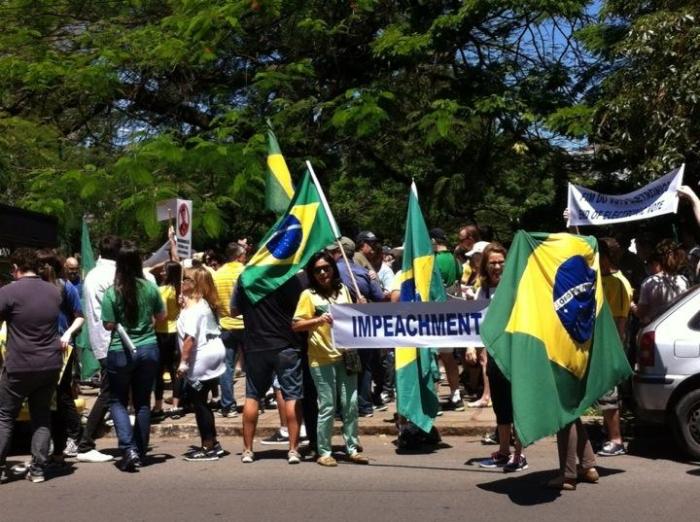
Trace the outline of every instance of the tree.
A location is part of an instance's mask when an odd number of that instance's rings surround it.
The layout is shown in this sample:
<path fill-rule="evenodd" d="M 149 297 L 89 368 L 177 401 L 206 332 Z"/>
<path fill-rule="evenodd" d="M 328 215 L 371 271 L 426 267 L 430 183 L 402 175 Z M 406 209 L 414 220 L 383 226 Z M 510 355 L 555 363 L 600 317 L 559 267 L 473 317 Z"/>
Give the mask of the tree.
<path fill-rule="evenodd" d="M 431 223 L 450 229 L 466 219 L 494 225 L 504 239 L 521 224 L 549 229 L 560 224 L 547 212 L 567 180 L 567 153 L 556 138 L 572 128 L 570 122 L 591 79 L 581 72 L 585 61 L 572 34 L 587 23 L 586 2 L 566 0 L 486 1 L 426 0 L 421 2 L 366 0 L 347 2 L 272 0 L 129 0 L 124 2 L 73 0 L 42 2 L 10 0 L 0 6 L 0 122 L 19 137 L 26 128 L 53 144 L 46 148 L 28 137 L 16 150 L 50 153 L 0 165 L 13 202 L 59 215 L 68 241 L 84 211 L 97 215 L 99 228 L 153 239 L 161 231 L 154 219 L 154 201 L 177 194 L 195 200 L 195 243 L 225 239 L 237 234 L 261 234 L 274 218 L 262 211 L 265 118 L 270 117 L 292 172 L 300 172 L 305 158 L 310 158 L 332 197 L 331 203 L 346 234 L 369 228 L 387 239 L 400 239 L 407 187 L 415 177 Z"/>

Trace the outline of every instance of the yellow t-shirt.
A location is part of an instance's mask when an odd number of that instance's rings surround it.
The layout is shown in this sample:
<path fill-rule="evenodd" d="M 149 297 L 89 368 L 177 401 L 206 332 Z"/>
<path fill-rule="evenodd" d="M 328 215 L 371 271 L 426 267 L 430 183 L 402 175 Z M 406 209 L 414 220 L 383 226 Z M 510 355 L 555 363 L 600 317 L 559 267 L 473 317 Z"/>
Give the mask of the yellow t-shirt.
<path fill-rule="evenodd" d="M 608 303 L 613 317 L 616 318 L 627 318 L 630 312 L 630 308 L 632 300 L 633 291 L 630 284 L 620 270 L 616 272 L 602 276 L 602 282 L 605 298 Z"/>
<path fill-rule="evenodd" d="M 220 304 L 219 317 L 220 317 L 219 324 L 222 329 L 229 330 L 239 330 L 244 328 L 243 320 L 242 316 L 231 317 L 230 312 L 230 300 L 238 280 L 245 266 L 241 263 L 236 261 L 232 261 L 221 266 L 213 275 L 213 277 Z"/>
<path fill-rule="evenodd" d="M 159 286 L 159 291 L 165 307 L 166 313 L 166 318 L 160 321 L 156 321 L 155 326 L 155 331 L 159 333 L 176 333 L 177 329 L 176 325 L 180 310 L 177 300 L 176 290 L 174 286 L 170 285 Z"/>
<path fill-rule="evenodd" d="M 331 325 L 324 323 L 309 330 L 308 347 L 309 366 L 314 367 L 322 366 L 336 362 L 342 358 L 342 352 L 333 345 L 331 334 Z M 331 304 L 343 304 L 352 303 L 347 287 L 343 286 L 336 297 L 328 299 L 318 294 L 312 289 L 305 289 L 300 296 L 294 316 L 294 320 L 306 320 L 316 317 L 329 310 Z"/>

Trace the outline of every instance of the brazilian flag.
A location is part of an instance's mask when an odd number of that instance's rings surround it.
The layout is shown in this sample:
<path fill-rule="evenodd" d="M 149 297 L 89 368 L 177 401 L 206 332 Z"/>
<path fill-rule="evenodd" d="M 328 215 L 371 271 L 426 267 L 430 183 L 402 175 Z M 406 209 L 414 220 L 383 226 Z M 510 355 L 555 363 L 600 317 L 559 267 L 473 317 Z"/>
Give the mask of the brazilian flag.
<path fill-rule="evenodd" d="M 404 244 L 403 261 L 401 274 L 400 301 L 445 301 L 446 297 L 426 224 L 419 205 L 416 185 L 412 184 L 409 199 Z M 425 432 L 430 432 L 439 407 L 439 402 L 435 387 L 436 364 L 433 349 L 418 349 L 414 347 L 396 348 L 395 355 L 397 408 L 398 414 L 408 419 Z"/>
<path fill-rule="evenodd" d="M 268 130 L 268 155 L 267 159 L 268 171 L 265 182 L 265 205 L 267 209 L 277 214 L 281 214 L 287 209 L 294 192 L 290 173 L 285 161 L 274 133 L 271 127 Z"/>
<path fill-rule="evenodd" d="M 256 302 L 283 284 L 303 268 L 313 254 L 323 249 L 335 240 L 334 228 L 331 223 L 335 223 L 327 210 L 324 197 L 312 179 L 310 172 L 307 170 L 286 212 L 277 222 L 262 240 L 262 245 L 246 266 L 241 276 L 241 283 L 251 301 Z"/>
<path fill-rule="evenodd" d="M 567 234 L 528 233 L 521 231 L 516 234 L 507 259 L 506 267 L 481 329 L 481 336 L 492 359 L 511 382 L 515 428 L 524 446 L 556 432 L 582 415 L 597 399 L 631 374 L 613 318 L 603 293 L 596 240 L 592 237 Z"/>

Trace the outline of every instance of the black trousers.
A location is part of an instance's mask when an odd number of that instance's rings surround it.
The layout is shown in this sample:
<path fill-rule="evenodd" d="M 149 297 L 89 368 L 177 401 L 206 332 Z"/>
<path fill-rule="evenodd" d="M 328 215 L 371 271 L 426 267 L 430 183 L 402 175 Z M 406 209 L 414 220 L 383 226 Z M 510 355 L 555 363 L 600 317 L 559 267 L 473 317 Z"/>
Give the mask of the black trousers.
<path fill-rule="evenodd" d="M 208 398 L 209 392 L 214 390 L 218 385 L 218 379 L 211 379 L 204 381 L 199 381 L 200 386 L 197 390 L 190 381 L 186 381 L 186 390 L 194 411 L 197 424 L 203 447 L 206 441 L 212 444 L 217 441 L 214 415 L 208 405 Z"/>
<path fill-rule="evenodd" d="M 51 416 L 51 434 L 54 445 L 53 455 L 61 455 L 66 446 L 67 439 L 70 438 L 76 441 L 80 440 L 82 428 L 79 414 L 75 405 L 72 386 L 72 374 L 71 370 L 75 361 L 77 350 L 73 349 L 63 374 L 56 390 L 56 409 Z"/>
<path fill-rule="evenodd" d="M 180 353 L 176 333 L 158 333 L 157 331 L 156 336 L 159 349 L 160 365 L 156 378 L 155 387 L 155 400 L 163 400 L 164 388 L 163 372 L 167 370 L 171 377 L 171 383 L 174 398 L 180 398 L 182 389 L 182 382 L 177 376 L 177 371 L 180 361 Z"/>
<path fill-rule="evenodd" d="M 84 453 L 94 449 L 96 445 L 94 440 L 109 408 L 110 389 L 106 369 L 106 358 L 99 360 L 100 368 L 100 391 L 92 408 L 88 416 L 87 423 L 82 433 L 78 447 L 78 453 Z"/>

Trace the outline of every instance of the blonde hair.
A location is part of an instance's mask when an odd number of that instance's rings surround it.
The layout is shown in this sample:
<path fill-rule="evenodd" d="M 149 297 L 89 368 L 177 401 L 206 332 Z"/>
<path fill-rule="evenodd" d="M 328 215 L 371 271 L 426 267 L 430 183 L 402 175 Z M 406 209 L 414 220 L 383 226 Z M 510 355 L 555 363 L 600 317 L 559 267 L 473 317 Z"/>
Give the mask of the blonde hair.
<path fill-rule="evenodd" d="M 218 294 L 212 277 L 209 271 L 203 267 L 189 268 L 185 272 L 185 276 L 192 278 L 193 284 L 192 295 L 205 300 L 215 314 L 219 314 L 221 306 L 219 302 Z"/>

